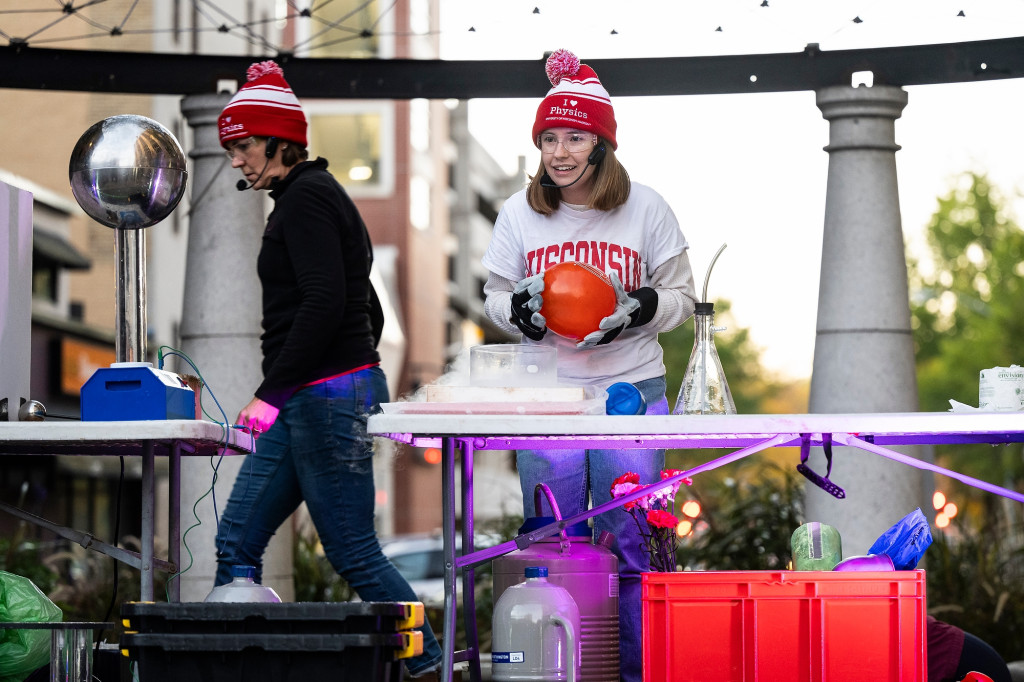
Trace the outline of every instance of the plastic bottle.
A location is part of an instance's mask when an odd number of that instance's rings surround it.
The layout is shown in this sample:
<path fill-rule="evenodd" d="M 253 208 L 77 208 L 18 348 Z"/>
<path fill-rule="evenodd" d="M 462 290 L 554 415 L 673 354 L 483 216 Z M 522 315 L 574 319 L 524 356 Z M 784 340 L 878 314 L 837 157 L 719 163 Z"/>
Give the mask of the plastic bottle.
<path fill-rule="evenodd" d="M 492 679 L 498 682 L 576 682 L 579 659 L 578 634 L 580 630 L 580 616 L 575 602 L 567 590 L 547 581 L 547 567 L 533 566 L 525 569 L 526 581 L 508 588 L 496 602 L 493 616 Z"/>
<path fill-rule="evenodd" d="M 244 565 L 234 565 L 231 570 L 233 580 L 229 583 L 215 587 L 204 600 L 205 602 L 232 603 L 254 602 L 271 603 L 280 603 L 281 599 L 272 588 L 255 583 L 256 567 Z"/>
<path fill-rule="evenodd" d="M 695 329 L 694 346 L 685 373 L 673 415 L 736 414 L 736 408 L 713 339 L 714 333 L 721 330 L 714 327 L 714 303 L 697 302 L 694 313 Z"/>
<path fill-rule="evenodd" d="M 807 570 L 828 571 L 833 570 L 842 559 L 841 537 L 837 529 L 829 525 L 816 522 L 808 522 L 798 527 L 791 536 L 791 546 L 793 565 L 794 570 Z"/>

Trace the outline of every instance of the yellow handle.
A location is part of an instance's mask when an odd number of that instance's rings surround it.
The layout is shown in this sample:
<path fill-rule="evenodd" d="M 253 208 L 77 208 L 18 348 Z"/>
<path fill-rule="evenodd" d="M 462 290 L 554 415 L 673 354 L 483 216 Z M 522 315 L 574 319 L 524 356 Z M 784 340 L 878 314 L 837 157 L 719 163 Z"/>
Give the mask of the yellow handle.
<path fill-rule="evenodd" d="M 406 617 L 397 623 L 397 630 L 406 630 L 421 627 L 425 621 L 425 608 L 422 602 L 401 602 L 406 608 Z"/>
<path fill-rule="evenodd" d="M 414 630 L 401 632 L 405 639 L 405 646 L 397 652 L 396 659 L 402 659 L 415 657 L 423 653 L 423 636 L 422 631 Z"/>

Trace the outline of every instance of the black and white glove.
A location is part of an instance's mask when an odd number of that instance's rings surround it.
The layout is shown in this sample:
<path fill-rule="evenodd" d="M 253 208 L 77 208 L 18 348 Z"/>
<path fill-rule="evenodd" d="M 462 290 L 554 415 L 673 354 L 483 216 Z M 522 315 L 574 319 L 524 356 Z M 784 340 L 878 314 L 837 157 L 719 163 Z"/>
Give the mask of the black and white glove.
<path fill-rule="evenodd" d="M 585 349 L 610 343 L 626 328 L 638 327 L 651 321 L 656 313 L 658 305 L 658 296 L 653 288 L 643 287 L 627 294 L 617 274 L 613 272 L 610 276 L 611 282 L 616 295 L 616 306 L 613 312 L 599 323 L 599 329 L 589 334 L 577 345 L 577 349 Z"/>
<path fill-rule="evenodd" d="M 545 318 L 539 312 L 543 304 L 541 293 L 544 289 L 544 281 L 543 272 L 524 279 L 517 283 L 513 289 L 511 297 L 511 316 L 510 321 L 519 328 L 523 335 L 535 341 L 542 340 L 547 330 Z"/>

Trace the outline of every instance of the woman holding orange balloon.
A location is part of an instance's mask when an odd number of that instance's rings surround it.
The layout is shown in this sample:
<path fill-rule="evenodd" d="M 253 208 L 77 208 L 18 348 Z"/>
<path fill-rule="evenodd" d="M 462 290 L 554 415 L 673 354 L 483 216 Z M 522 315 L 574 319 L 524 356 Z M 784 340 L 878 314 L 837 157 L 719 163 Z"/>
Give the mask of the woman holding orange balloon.
<path fill-rule="evenodd" d="M 621 381 L 635 385 L 647 402 L 646 414 L 668 414 L 663 354 L 657 335 L 683 323 L 694 311 L 696 293 L 687 253 L 688 244 L 668 203 L 652 189 L 633 182 L 616 158 L 616 124 L 610 97 L 593 70 L 567 50 L 556 50 L 545 63 L 552 87 L 538 108 L 531 137 L 541 152 L 541 165 L 527 188 L 507 199 L 496 221 L 493 237 L 482 262 L 490 273 L 485 287 L 487 316 L 509 333 L 522 333 L 526 343 L 549 344 L 558 348 L 558 373 L 560 384 L 606 388 Z M 589 499 L 595 506 L 611 500 L 611 482 L 627 471 L 638 472 L 643 484 L 658 481 L 664 464 L 664 450 L 603 450 L 517 451 L 525 517 L 545 514 L 534 508 L 534 488 L 541 481 L 550 487 L 564 517 L 583 512 Z M 620 574 L 620 664 L 623 681 L 641 680 L 641 574 L 648 569 L 647 553 L 629 515 L 615 510 L 594 518 L 595 534 L 605 529 L 615 534 Z"/>

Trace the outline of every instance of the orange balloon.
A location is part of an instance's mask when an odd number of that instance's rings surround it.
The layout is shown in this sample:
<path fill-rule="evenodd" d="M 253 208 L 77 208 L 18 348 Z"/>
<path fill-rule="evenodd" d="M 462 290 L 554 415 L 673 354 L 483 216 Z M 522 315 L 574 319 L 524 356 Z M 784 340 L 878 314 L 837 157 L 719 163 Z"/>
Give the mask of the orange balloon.
<path fill-rule="evenodd" d="M 587 335 L 598 330 L 600 321 L 614 311 L 616 303 L 615 293 L 608 276 L 593 266 L 581 262 L 567 261 L 548 268 L 544 274 L 543 305 L 540 312 L 546 319 L 547 327 L 559 335 L 570 339 L 581 340 Z"/>

